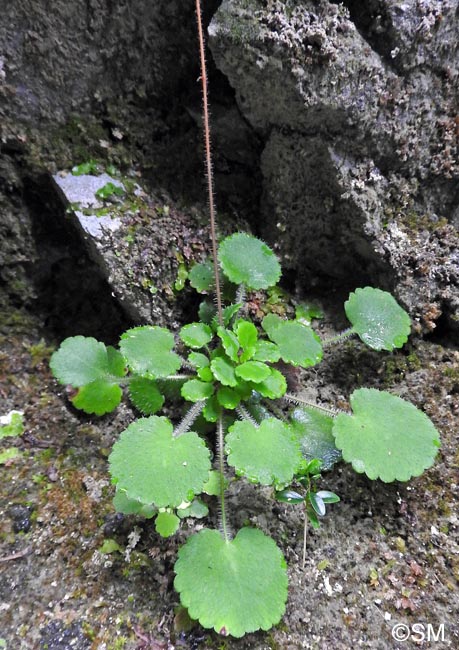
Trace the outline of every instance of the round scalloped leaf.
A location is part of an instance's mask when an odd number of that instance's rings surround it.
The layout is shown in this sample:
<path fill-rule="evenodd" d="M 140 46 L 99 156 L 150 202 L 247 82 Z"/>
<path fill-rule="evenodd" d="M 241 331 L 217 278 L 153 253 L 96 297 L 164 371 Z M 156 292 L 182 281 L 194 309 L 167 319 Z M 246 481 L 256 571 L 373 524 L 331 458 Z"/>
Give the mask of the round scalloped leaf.
<path fill-rule="evenodd" d="M 255 346 L 255 351 L 252 359 L 258 361 L 276 363 L 280 358 L 280 353 L 278 348 L 276 344 L 269 341 L 262 340 L 257 342 Z"/>
<path fill-rule="evenodd" d="M 196 322 L 183 326 L 179 333 L 179 336 L 184 343 L 189 347 L 197 349 L 201 348 L 211 341 L 213 336 L 211 328 L 204 323 Z"/>
<path fill-rule="evenodd" d="M 256 345 L 258 338 L 258 334 L 257 329 L 252 322 L 241 319 L 242 320 L 237 321 L 234 328 L 240 345 L 244 350 L 248 348 L 252 348 Z"/>
<path fill-rule="evenodd" d="M 166 538 L 172 536 L 178 529 L 180 524 L 180 520 L 178 516 L 173 513 L 169 512 L 160 512 L 157 516 L 155 522 L 155 528 L 157 533 L 162 537 Z"/>
<path fill-rule="evenodd" d="M 407 481 L 413 476 L 417 476 L 432 465 L 440 445 L 439 435 L 429 418 L 412 404 L 392 394 L 374 389 L 356 389 L 350 399 L 353 414 L 339 414 L 335 419 L 333 429 L 336 445 L 342 451 L 344 460 L 351 463 L 355 471 L 366 474 L 371 480 L 379 478 L 385 482 L 400 481 Z"/>
<path fill-rule="evenodd" d="M 211 369 L 214 376 L 219 382 L 225 386 L 233 387 L 237 385 L 237 380 L 235 376 L 235 372 L 234 367 L 230 361 L 222 357 L 217 357 L 211 361 Z"/>
<path fill-rule="evenodd" d="M 109 458 L 111 475 L 119 490 L 125 490 L 131 499 L 147 504 L 154 504 L 158 507 L 177 506 L 184 501 L 192 501 L 194 494 L 199 494 L 207 481 L 210 468 L 209 452 L 204 443 L 195 432 L 188 432 L 176 438 L 172 436 L 173 426 L 166 417 L 151 416 L 137 420 L 126 429 L 115 444 Z"/>
<path fill-rule="evenodd" d="M 274 253 L 266 244 L 254 237 L 245 233 L 237 233 L 221 241 L 218 255 L 223 271 L 230 280 L 237 284 L 243 284 L 252 289 L 266 289 L 276 284 L 280 280 L 281 269 L 278 261 Z"/>
<path fill-rule="evenodd" d="M 246 477 L 249 481 L 267 485 L 273 484 L 277 487 L 283 487 L 291 481 L 301 461 L 300 446 L 296 436 L 286 424 L 274 418 L 264 419 L 258 427 L 248 421 L 237 421 L 229 428 L 229 432 L 226 438 L 226 451 L 228 455 L 227 463 L 235 468 L 238 473 Z"/>
<path fill-rule="evenodd" d="M 194 402 L 198 402 L 204 400 L 208 398 L 213 394 L 214 388 L 212 384 L 195 379 L 190 380 L 185 382 L 181 389 L 181 394 L 184 399 L 188 401 Z"/>
<path fill-rule="evenodd" d="M 209 366 L 210 361 L 206 355 L 198 352 L 191 352 L 188 356 L 188 362 L 195 368 L 200 369 Z"/>
<path fill-rule="evenodd" d="M 191 286 L 200 293 L 206 292 L 212 290 L 215 282 L 214 277 L 214 270 L 211 261 L 194 265 L 190 271 L 188 276 Z"/>
<path fill-rule="evenodd" d="M 181 361 L 178 355 L 171 351 L 174 345 L 174 337 L 167 329 L 155 326 L 143 326 L 130 329 L 121 336 L 120 349 L 132 371 L 140 375 L 146 375 L 154 377 L 166 377 L 176 372 L 181 367 Z"/>
<path fill-rule="evenodd" d="M 79 388 L 77 394 L 70 399 L 75 407 L 89 414 L 102 415 L 113 411 L 120 403 L 122 396 L 122 390 L 117 384 L 111 383 L 103 379 L 100 379 Z"/>
<path fill-rule="evenodd" d="M 158 389 L 155 381 L 144 377 L 134 377 L 129 385 L 129 395 L 132 402 L 139 411 L 145 415 L 153 415 L 162 408 L 165 399 Z"/>
<path fill-rule="evenodd" d="M 285 610 L 288 582 L 285 559 L 273 540 L 257 529 L 242 528 L 232 541 L 225 541 L 217 531 L 205 529 L 189 538 L 187 542 L 179 551 L 175 569 L 176 576 L 174 585 L 180 596 L 182 605 L 186 607 L 191 617 L 198 620 L 203 627 L 212 628 L 221 635 L 239 637 L 259 629 L 267 630 L 279 622 Z"/>
<path fill-rule="evenodd" d="M 127 371 L 126 362 L 122 354 L 112 346 L 107 346 L 107 352 L 108 364 L 109 372 L 113 375 L 117 377 L 122 377 L 126 375 Z"/>
<path fill-rule="evenodd" d="M 50 362 L 50 366 L 54 375 L 60 383 L 67 384 L 77 387 L 83 386 L 97 380 L 103 379 L 110 375 L 112 370 L 106 346 L 92 337 L 76 336 L 65 339 L 57 351 L 53 353 Z"/>
<path fill-rule="evenodd" d="M 241 395 L 233 389 L 227 386 L 223 386 L 217 390 L 217 400 L 219 404 L 225 408 L 230 409 L 235 409 L 241 401 Z"/>
<path fill-rule="evenodd" d="M 247 381 L 258 383 L 262 382 L 268 378 L 271 374 L 271 369 L 265 364 L 261 362 L 257 361 L 248 361 L 243 363 L 236 367 L 235 374 L 239 377 Z"/>
<path fill-rule="evenodd" d="M 276 369 L 271 368 L 271 374 L 264 380 L 253 386 L 254 391 L 255 390 L 263 396 L 272 399 L 276 399 L 281 397 L 287 392 L 287 383 L 283 374 Z"/>
<path fill-rule="evenodd" d="M 317 364 L 322 358 L 322 346 L 319 338 L 312 329 L 298 322 L 292 321 L 281 321 L 275 328 L 270 328 L 268 333 L 270 338 L 277 344 L 282 359 L 287 363 L 305 368 Z"/>
<path fill-rule="evenodd" d="M 293 429 L 296 433 L 300 443 L 303 456 L 306 460 L 318 459 L 322 461 L 321 469 L 326 470 L 330 469 L 335 463 L 341 460 L 341 452 L 336 448 L 335 439 L 333 435 L 333 428 L 334 418 L 313 408 L 296 408 L 290 416 L 290 422 Z"/>
<path fill-rule="evenodd" d="M 370 287 L 356 289 L 345 303 L 345 310 L 347 317 L 353 326 L 353 331 L 370 347 L 376 350 L 384 349 L 390 351 L 396 348 L 401 348 L 407 340 L 410 333 L 410 319 L 407 313 L 396 301 L 390 293 Z"/>

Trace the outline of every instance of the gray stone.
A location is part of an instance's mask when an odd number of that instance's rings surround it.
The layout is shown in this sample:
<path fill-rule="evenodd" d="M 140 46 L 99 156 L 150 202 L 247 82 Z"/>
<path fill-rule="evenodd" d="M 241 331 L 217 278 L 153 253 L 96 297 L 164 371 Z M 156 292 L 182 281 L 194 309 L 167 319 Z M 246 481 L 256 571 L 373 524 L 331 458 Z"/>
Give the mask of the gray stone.
<path fill-rule="evenodd" d="M 224 0 L 209 27 L 210 44 L 215 61 L 234 87 L 239 108 L 265 144 L 261 159 L 263 190 L 259 227 L 266 239 L 277 248 L 284 265 L 298 273 L 300 287 L 308 287 L 326 277 L 346 284 L 370 282 L 395 290 L 421 328 L 432 329 L 442 313 L 456 329 L 459 323 L 457 307 L 459 288 L 457 213 L 459 201 L 459 147 L 457 119 L 459 69 L 459 24 L 455 1 L 436 2 L 400 3 L 380 0 L 363 4 L 350 0 L 342 6 L 323 0 L 273 0 L 267 3 L 256 0 Z"/>
<path fill-rule="evenodd" d="M 61 172 L 53 177 L 56 188 L 70 218 L 84 241 L 89 255 L 97 265 L 124 311 L 135 323 L 164 325 L 174 328 L 185 318 L 189 303 L 187 289 L 177 290 L 176 283 L 180 262 L 186 266 L 201 260 L 207 254 L 209 237 L 207 226 L 202 227 L 199 223 L 199 212 L 196 208 L 186 211 L 178 209 L 172 201 L 164 195 L 158 196 L 145 193 L 133 179 L 116 180 L 105 173 L 97 176 Z M 129 186 L 125 195 L 103 203 L 94 194 L 109 182 L 120 187 Z"/>

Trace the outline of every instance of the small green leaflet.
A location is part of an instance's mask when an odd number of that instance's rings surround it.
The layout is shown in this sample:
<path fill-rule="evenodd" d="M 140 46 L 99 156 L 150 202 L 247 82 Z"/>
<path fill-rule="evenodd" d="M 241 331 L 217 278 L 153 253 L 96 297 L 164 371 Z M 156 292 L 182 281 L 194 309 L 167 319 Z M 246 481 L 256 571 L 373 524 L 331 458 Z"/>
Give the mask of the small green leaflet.
<path fill-rule="evenodd" d="M 203 440 L 193 432 L 187 432 L 176 438 L 172 435 L 173 427 L 170 421 L 164 417 L 152 416 L 148 418 L 142 418 L 134 422 L 123 432 L 114 446 L 109 458 L 111 476 L 118 490 L 125 490 L 129 498 L 147 504 L 154 504 L 158 507 L 177 507 L 184 501 L 191 501 L 194 494 L 199 494 L 207 481 L 210 468 L 209 452 Z"/>
<path fill-rule="evenodd" d="M 208 507 L 202 501 L 198 499 L 194 499 L 189 505 L 183 508 L 177 508 L 177 516 L 181 519 L 186 517 L 190 517 L 200 519 L 205 517 L 209 514 Z M 203 492 L 206 491 L 204 486 Z"/>
<path fill-rule="evenodd" d="M 235 334 L 231 331 L 220 326 L 218 326 L 217 333 L 222 342 L 223 347 L 227 355 L 233 362 L 237 362 L 238 360 L 239 342 Z"/>
<path fill-rule="evenodd" d="M 333 465 L 341 459 L 341 452 L 336 447 L 335 440 L 333 434 L 333 426 L 334 418 L 313 408 L 302 407 L 294 410 L 290 417 L 291 426 L 297 435 L 301 446 L 303 456 L 306 460 L 319 459 L 322 461 L 322 467 L 325 471 L 331 469 Z"/>
<path fill-rule="evenodd" d="M 190 537 L 185 545 L 180 549 L 175 567 L 176 578 L 173 584 L 179 593 L 183 606 L 187 608 L 191 617 L 198 620 L 203 627 L 212 628 L 221 635 L 239 637 L 259 629 L 267 630 L 279 622 L 285 610 L 288 582 L 285 559 L 273 540 L 257 529 L 242 528 L 232 541 L 225 541 L 218 531 L 206 529 Z"/>
<path fill-rule="evenodd" d="M 208 292 L 214 288 L 214 272 L 212 262 L 204 262 L 206 263 L 195 264 L 190 271 L 188 276 L 191 286 L 200 293 Z"/>
<path fill-rule="evenodd" d="M 227 461 L 229 465 L 235 468 L 238 473 L 245 476 L 249 481 L 259 483 L 263 485 L 274 485 L 278 488 L 284 487 L 291 481 L 301 461 L 301 456 L 299 444 L 295 435 L 286 424 L 274 418 L 264 419 L 258 427 L 247 421 L 237 421 L 229 428 L 229 432 L 226 437 L 226 451 L 228 455 Z"/>
<path fill-rule="evenodd" d="M 392 394 L 374 389 L 356 389 L 350 398 L 353 415 L 340 414 L 335 418 L 333 430 L 337 447 L 342 450 L 344 460 L 351 463 L 356 472 L 365 474 L 372 480 L 379 478 L 384 482 L 407 481 L 413 476 L 418 476 L 433 464 L 440 445 L 439 435 L 429 418 L 412 404 Z"/>
<path fill-rule="evenodd" d="M 278 260 L 272 250 L 265 244 L 253 236 L 243 233 L 237 233 L 221 241 L 219 248 L 218 257 L 225 275 L 236 284 L 243 284 L 252 289 L 265 289 L 276 284 L 280 278 L 281 270 Z"/>
<path fill-rule="evenodd" d="M 237 384 L 234 367 L 231 362 L 223 357 L 217 357 L 211 361 L 211 369 L 214 376 L 219 382 L 225 386 L 235 387 Z"/>
<path fill-rule="evenodd" d="M 165 399 L 158 389 L 155 381 L 142 377 L 134 377 L 129 384 L 129 395 L 132 402 L 139 411 L 145 415 L 152 415 L 159 411 L 162 407 Z"/>
<path fill-rule="evenodd" d="M 197 322 L 186 325 L 180 330 L 179 336 L 184 343 L 189 347 L 198 349 L 203 347 L 212 340 L 213 334 L 211 328 L 206 324 Z"/>
<path fill-rule="evenodd" d="M 22 435 L 24 431 L 23 412 L 21 411 L 13 410 L 4 416 L 0 416 L 0 439 L 7 437 L 13 437 Z"/>
<path fill-rule="evenodd" d="M 271 374 L 264 380 L 253 385 L 253 389 L 257 391 L 261 395 L 270 399 L 276 399 L 282 397 L 286 392 L 287 386 L 286 380 L 282 373 L 276 369 L 271 368 Z"/>
<path fill-rule="evenodd" d="M 295 366 L 300 366 L 305 368 L 317 364 L 322 358 L 322 346 L 319 338 L 312 329 L 296 321 L 282 321 L 278 323 L 273 327 L 270 323 L 266 325 L 266 317 L 263 321 L 263 328 L 268 327 L 268 334 L 272 341 L 277 344 L 281 357 L 286 363 L 290 363 Z"/>
<path fill-rule="evenodd" d="M 145 375 L 154 378 L 166 377 L 175 373 L 181 367 L 181 361 L 178 355 L 171 351 L 174 345 L 174 337 L 167 329 L 155 326 L 143 326 L 130 329 L 121 336 L 120 349 L 132 371 L 140 375 Z"/>
<path fill-rule="evenodd" d="M 153 517 L 157 513 L 157 508 L 152 505 L 143 503 L 137 500 L 130 499 L 125 490 L 117 489 L 113 501 L 113 505 L 116 511 L 128 515 L 132 514 L 141 516 L 148 519 Z"/>
<path fill-rule="evenodd" d="M 71 399 L 73 405 L 77 408 L 89 414 L 94 414 L 100 416 L 114 410 L 120 404 L 122 397 L 122 390 L 118 384 L 110 383 L 103 379 L 99 379 L 79 388 L 77 393 Z"/>
<path fill-rule="evenodd" d="M 160 512 L 157 516 L 155 522 L 155 528 L 159 535 L 163 537 L 169 537 L 173 535 L 178 529 L 180 524 L 180 520 L 178 516 L 170 512 Z"/>
<path fill-rule="evenodd" d="M 181 389 L 181 393 L 182 397 L 188 401 L 197 402 L 208 398 L 213 394 L 214 388 L 212 384 L 195 379 L 190 380 L 185 382 Z"/>
<path fill-rule="evenodd" d="M 256 361 L 248 361 L 236 367 L 235 373 L 239 378 L 256 383 L 264 382 L 271 374 L 271 369 L 264 363 Z"/>
<path fill-rule="evenodd" d="M 103 200 L 111 199 L 116 196 L 124 196 L 125 192 L 124 188 L 120 185 L 116 184 L 112 182 L 108 182 L 94 193 L 97 198 Z"/>
<path fill-rule="evenodd" d="M 390 293 L 370 287 L 356 289 L 345 303 L 345 312 L 353 327 L 353 331 L 370 347 L 376 350 L 384 349 L 390 351 L 396 348 L 401 348 L 406 342 L 410 333 L 410 318 Z"/>

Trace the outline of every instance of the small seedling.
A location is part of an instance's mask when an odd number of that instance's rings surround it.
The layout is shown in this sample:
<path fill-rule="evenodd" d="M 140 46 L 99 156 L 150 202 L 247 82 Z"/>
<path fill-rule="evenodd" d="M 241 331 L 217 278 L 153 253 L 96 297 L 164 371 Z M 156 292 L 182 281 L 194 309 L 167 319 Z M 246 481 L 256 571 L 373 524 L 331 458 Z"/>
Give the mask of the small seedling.
<path fill-rule="evenodd" d="M 131 423 L 115 443 L 109 459 L 111 477 L 116 489 L 114 504 L 117 511 L 155 519 L 156 532 L 163 537 L 175 534 L 185 517 L 206 517 L 207 507 L 198 497 L 203 494 L 219 496 L 219 530 L 205 528 L 190 536 L 177 555 L 174 584 L 191 618 L 223 635 L 238 637 L 258 629 L 267 630 L 279 622 L 285 610 L 288 583 L 285 558 L 272 538 L 249 526 L 232 533 L 225 495 L 231 476 L 259 485 L 272 487 L 276 499 L 301 506 L 309 523 L 316 528 L 328 505 L 340 500 L 335 493 L 318 488 L 321 472 L 329 469 L 341 458 L 372 479 L 407 481 L 432 465 L 440 445 L 439 435 L 426 415 L 399 397 L 374 389 L 359 388 L 351 394 L 349 414 L 306 402 L 300 396 L 288 393 L 284 367 L 310 368 L 322 361 L 324 346 L 358 336 L 370 349 L 391 351 L 404 345 L 410 332 L 410 318 L 389 293 L 366 286 L 350 294 L 344 308 L 351 326 L 341 335 L 323 342 L 309 324 L 317 311 L 299 308 L 296 319 L 288 320 L 269 312 L 259 327 L 247 317 L 243 299 L 247 292 L 268 290 L 277 285 L 281 275 L 280 264 L 270 247 L 247 233 L 236 233 L 217 244 L 207 103 L 207 81 L 199 0 L 197 7 L 204 105 L 204 120 L 212 247 L 212 261 L 195 265 L 189 272 L 189 284 L 202 294 L 215 293 L 216 304 L 204 299 L 199 310 L 199 320 L 183 326 L 176 336 L 165 328 L 154 326 L 135 327 L 122 334 L 118 350 L 90 337 L 77 336 L 66 339 L 51 358 L 50 367 L 60 383 L 73 386 L 72 404 L 87 413 L 101 415 L 115 410 L 126 390 L 134 407 L 144 416 Z M 178 386 L 186 408 L 180 421 L 173 422 L 160 414 L 171 385 Z M 214 436 L 199 434 L 198 417 L 214 428 Z M 286 415 L 283 403 L 297 406 Z"/>

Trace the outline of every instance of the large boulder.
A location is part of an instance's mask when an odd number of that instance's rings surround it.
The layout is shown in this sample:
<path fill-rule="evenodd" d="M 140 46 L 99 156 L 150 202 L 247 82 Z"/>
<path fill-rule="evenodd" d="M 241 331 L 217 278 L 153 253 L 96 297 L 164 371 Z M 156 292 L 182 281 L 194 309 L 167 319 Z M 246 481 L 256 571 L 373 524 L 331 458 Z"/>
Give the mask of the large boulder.
<path fill-rule="evenodd" d="M 459 206 L 459 123 L 457 115 L 459 76 L 459 23 L 455 1 L 396 3 L 387 0 L 359 3 L 351 0 L 340 5 L 324 0 L 278 0 L 268 3 L 257 0 L 224 0 L 209 26 L 210 43 L 214 59 L 234 88 L 239 108 L 264 142 L 261 164 L 263 187 L 259 227 L 268 241 L 276 246 L 284 265 L 296 271 L 302 288 L 323 277 L 349 284 L 370 281 L 393 289 L 423 329 L 432 330 L 443 313 L 448 325 L 459 329 L 459 238 L 457 233 Z"/>

